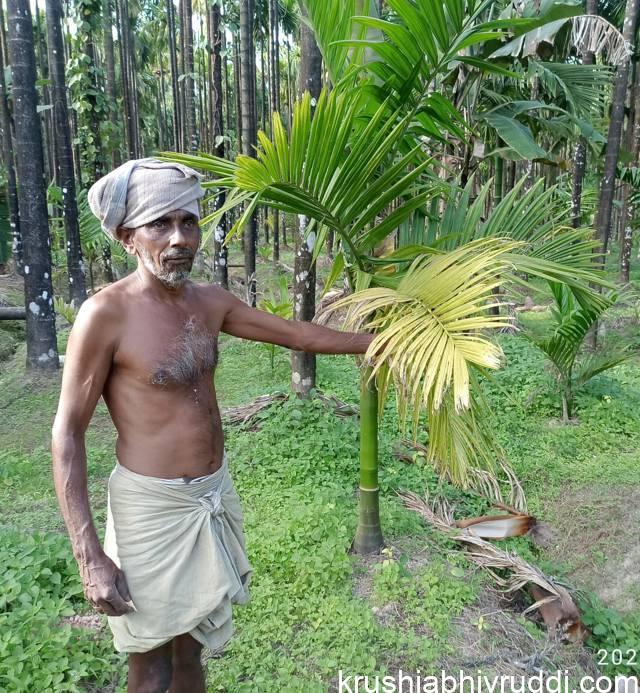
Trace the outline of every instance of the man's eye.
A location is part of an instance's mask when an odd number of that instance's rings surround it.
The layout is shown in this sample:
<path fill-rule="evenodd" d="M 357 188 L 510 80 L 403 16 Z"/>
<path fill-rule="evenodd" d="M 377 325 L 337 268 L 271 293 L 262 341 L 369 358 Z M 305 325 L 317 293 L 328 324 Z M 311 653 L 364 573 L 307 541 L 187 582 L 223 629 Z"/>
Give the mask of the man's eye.
<path fill-rule="evenodd" d="M 156 220 L 158 221 L 153 222 L 152 226 L 155 228 L 164 228 L 165 224 L 165 222 L 161 220 Z"/>

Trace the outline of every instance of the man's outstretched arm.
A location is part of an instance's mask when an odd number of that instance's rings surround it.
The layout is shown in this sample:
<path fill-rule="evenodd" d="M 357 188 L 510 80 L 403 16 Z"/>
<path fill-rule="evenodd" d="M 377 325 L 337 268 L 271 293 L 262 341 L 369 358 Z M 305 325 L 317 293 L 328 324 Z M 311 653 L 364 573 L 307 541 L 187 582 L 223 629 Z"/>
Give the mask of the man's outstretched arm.
<path fill-rule="evenodd" d="M 284 319 L 266 312 L 252 308 L 229 293 L 224 291 L 224 299 L 226 310 L 222 325 L 222 331 L 237 337 L 257 341 L 270 343 L 296 350 L 314 353 L 333 354 L 364 354 L 375 335 L 362 333 L 343 332 L 312 323 Z"/>
<path fill-rule="evenodd" d="M 116 616 L 132 610 L 127 603 L 130 598 L 123 574 L 103 552 L 91 515 L 88 496 L 85 433 L 102 390 L 111 365 L 113 349 L 111 322 L 95 301 L 90 301 L 81 308 L 70 336 L 66 352 L 60 399 L 52 431 L 52 451 L 54 484 L 59 503 L 71 540 L 73 552 L 79 566 L 85 593 L 89 601 L 107 615 Z"/>

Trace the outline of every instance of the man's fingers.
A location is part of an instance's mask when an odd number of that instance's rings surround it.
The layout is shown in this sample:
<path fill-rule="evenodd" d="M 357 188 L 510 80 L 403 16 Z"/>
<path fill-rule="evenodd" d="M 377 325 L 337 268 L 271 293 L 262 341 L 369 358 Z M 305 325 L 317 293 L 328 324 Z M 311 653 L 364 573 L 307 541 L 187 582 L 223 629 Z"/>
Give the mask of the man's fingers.
<path fill-rule="evenodd" d="M 131 602 L 131 597 L 126 581 L 125 577 L 123 572 L 119 571 L 116 577 L 115 585 L 117 590 L 122 597 L 125 602 Z"/>
<path fill-rule="evenodd" d="M 116 616 L 120 615 L 116 610 L 112 604 L 108 601 L 104 599 L 98 599 L 95 604 L 96 608 L 100 610 L 100 611 L 108 616 Z"/>
<path fill-rule="evenodd" d="M 130 612 L 134 610 L 132 605 L 126 600 L 115 589 L 107 595 L 107 600 L 112 609 L 118 613 L 108 615 L 122 615 Z"/>

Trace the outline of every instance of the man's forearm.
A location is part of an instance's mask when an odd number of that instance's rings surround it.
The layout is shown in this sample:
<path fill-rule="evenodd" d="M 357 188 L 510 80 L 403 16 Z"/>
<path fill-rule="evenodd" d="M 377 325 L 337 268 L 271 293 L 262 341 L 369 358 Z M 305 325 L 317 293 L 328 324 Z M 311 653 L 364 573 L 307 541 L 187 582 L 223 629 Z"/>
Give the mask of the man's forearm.
<path fill-rule="evenodd" d="M 312 323 L 300 322 L 301 350 L 312 353 L 333 354 L 362 354 L 366 352 L 375 335 L 364 333 L 343 332 Z"/>
<path fill-rule="evenodd" d="M 53 472 L 55 488 L 62 514 L 70 536 L 74 556 L 80 565 L 86 565 L 101 554 L 102 550 L 92 518 L 88 498 L 86 454 L 84 436 L 54 431 L 52 442 Z"/>

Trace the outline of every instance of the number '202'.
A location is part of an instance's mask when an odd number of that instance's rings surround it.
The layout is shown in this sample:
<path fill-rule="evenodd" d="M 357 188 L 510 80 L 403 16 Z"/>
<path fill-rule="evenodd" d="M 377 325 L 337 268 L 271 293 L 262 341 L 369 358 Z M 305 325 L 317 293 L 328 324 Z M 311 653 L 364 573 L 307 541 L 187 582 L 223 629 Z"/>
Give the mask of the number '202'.
<path fill-rule="evenodd" d="M 598 662 L 599 666 L 614 665 L 637 666 L 637 654 L 636 650 L 630 649 L 625 650 L 617 649 L 610 650 L 600 649 L 597 652 Z"/>

